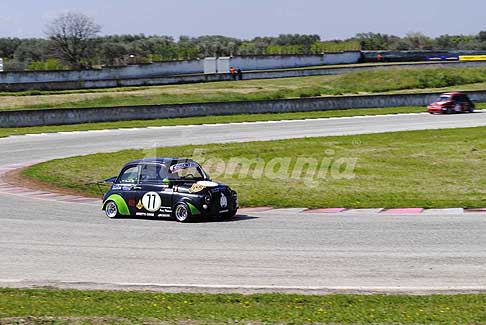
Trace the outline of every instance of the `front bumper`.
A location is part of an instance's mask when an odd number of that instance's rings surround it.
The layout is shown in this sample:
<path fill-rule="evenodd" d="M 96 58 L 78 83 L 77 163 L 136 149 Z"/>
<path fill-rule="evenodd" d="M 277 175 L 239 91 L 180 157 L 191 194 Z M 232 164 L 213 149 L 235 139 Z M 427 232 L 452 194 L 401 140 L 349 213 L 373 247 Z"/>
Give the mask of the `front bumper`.
<path fill-rule="evenodd" d="M 447 112 L 447 108 L 443 107 L 428 107 L 428 112 L 431 113 L 443 113 Z"/>
<path fill-rule="evenodd" d="M 204 216 L 217 216 L 234 213 L 239 209 L 237 196 L 233 195 L 233 192 L 229 190 L 215 190 L 211 192 L 211 201 L 203 206 L 200 213 Z"/>

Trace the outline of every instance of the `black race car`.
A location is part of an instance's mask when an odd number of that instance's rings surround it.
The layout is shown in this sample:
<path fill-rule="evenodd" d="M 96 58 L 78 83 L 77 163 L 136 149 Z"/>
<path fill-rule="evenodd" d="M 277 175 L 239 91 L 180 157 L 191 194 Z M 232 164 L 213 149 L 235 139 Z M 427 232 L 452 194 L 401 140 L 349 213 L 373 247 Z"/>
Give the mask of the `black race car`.
<path fill-rule="evenodd" d="M 156 218 L 163 217 L 174 217 L 180 222 L 187 222 L 197 217 L 212 216 L 218 216 L 224 218 L 230 218 L 236 215 L 238 208 L 237 193 L 226 185 L 213 182 L 198 163 L 192 160 L 175 158 L 152 158 L 130 162 L 123 167 L 118 177 L 108 179 L 102 182 L 112 184 L 110 190 L 104 195 L 102 208 L 110 219 L 121 216 L 150 217 Z"/>

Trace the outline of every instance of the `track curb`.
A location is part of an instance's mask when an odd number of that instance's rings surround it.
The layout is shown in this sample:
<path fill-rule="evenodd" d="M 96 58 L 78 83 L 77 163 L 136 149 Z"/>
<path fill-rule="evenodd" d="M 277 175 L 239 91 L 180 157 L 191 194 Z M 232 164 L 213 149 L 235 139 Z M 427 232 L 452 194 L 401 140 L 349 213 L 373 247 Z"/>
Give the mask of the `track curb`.
<path fill-rule="evenodd" d="M 360 209 L 338 208 L 274 208 L 270 206 L 258 207 L 243 208 L 239 209 L 239 213 L 249 213 L 253 214 L 264 213 L 284 213 L 290 210 L 299 214 L 311 216 L 314 215 L 344 215 L 348 216 L 371 215 L 406 216 L 462 215 L 482 215 L 486 216 L 486 208 L 457 208 L 429 209 L 412 207 L 408 208 L 370 208 Z M 35 199 L 38 200 L 44 200 L 74 204 L 80 204 L 101 205 L 102 200 L 96 198 L 58 193 L 42 189 L 34 189 L 11 184 L 4 178 L 8 173 L 34 165 L 42 161 L 32 161 L 30 162 L 0 166 L 0 194 L 5 194 Z"/>

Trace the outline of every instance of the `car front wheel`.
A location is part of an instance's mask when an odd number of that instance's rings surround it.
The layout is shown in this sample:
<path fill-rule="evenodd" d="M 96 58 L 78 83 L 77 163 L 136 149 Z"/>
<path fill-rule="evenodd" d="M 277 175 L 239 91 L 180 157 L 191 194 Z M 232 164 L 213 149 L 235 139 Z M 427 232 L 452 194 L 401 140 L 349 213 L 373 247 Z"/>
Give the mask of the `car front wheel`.
<path fill-rule="evenodd" d="M 105 213 L 108 218 L 113 219 L 118 217 L 119 215 L 118 208 L 115 202 L 114 201 L 110 201 L 106 203 L 105 209 Z"/>
<path fill-rule="evenodd" d="M 178 222 L 183 222 L 181 223 L 188 222 L 191 220 L 191 213 L 188 207 L 185 203 L 181 203 L 177 205 L 174 212 L 174 216 Z"/>
<path fill-rule="evenodd" d="M 237 213 L 238 210 L 233 210 L 231 211 L 230 211 L 222 215 L 223 218 L 226 219 L 230 219 L 235 217 Z"/>

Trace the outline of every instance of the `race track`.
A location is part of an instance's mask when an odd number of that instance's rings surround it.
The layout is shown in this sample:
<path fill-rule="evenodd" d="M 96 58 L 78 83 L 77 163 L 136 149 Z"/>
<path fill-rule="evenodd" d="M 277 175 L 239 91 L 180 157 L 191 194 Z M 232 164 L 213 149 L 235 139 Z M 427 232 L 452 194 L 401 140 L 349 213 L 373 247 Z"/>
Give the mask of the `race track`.
<path fill-rule="evenodd" d="M 486 291 L 486 214 L 419 216 L 398 216 L 367 214 L 302 214 L 290 209 L 240 215 L 235 221 L 180 224 L 171 221 L 135 220 L 107 220 L 96 205 L 66 203 L 41 200 L 0 193 L 0 286 L 19 287 L 41 285 L 83 288 L 146 288 L 166 290 L 231 290 L 246 291 L 265 290 L 327 292 L 336 290 L 353 291 L 415 292 Z M 149 148 L 155 146 L 230 142 L 318 136 L 461 127 L 486 126 L 486 112 L 467 115 L 436 116 L 417 114 L 222 125 L 171 127 L 22 136 L 0 139 L 0 166 L 99 152 L 106 152 L 129 148 Z"/>

